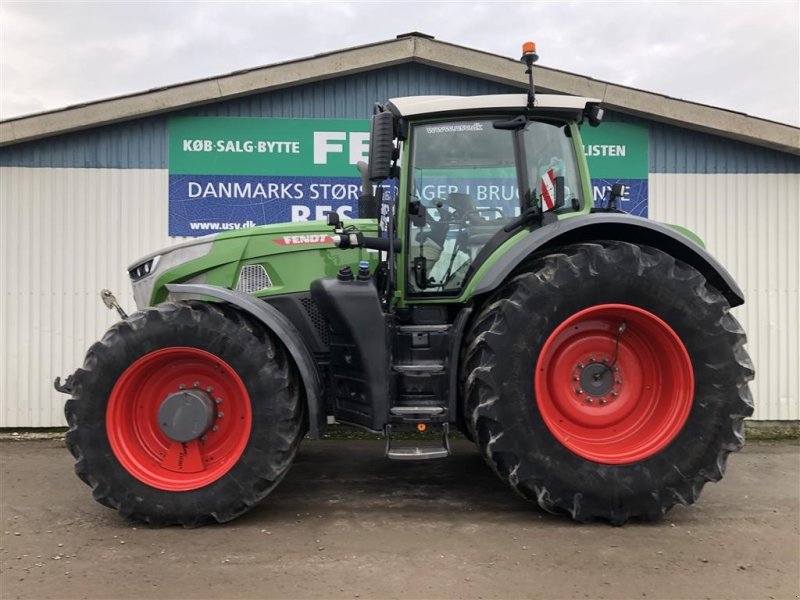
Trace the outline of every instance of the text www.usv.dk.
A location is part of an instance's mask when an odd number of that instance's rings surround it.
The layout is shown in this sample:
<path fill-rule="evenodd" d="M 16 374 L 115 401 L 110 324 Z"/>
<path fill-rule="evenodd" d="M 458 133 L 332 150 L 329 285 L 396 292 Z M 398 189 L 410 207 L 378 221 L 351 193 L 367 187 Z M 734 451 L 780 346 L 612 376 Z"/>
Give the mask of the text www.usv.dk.
<path fill-rule="evenodd" d="M 211 231 L 219 231 L 243 229 L 245 228 L 254 227 L 257 225 L 254 221 L 249 220 L 244 222 L 190 222 L 189 225 L 191 230 Z"/>

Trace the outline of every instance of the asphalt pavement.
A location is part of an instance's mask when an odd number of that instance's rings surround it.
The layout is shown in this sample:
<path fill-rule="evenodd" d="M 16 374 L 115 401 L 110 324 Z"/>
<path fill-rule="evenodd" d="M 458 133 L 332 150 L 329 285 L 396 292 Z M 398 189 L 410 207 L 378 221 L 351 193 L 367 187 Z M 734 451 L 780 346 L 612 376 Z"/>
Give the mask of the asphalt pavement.
<path fill-rule="evenodd" d="M 275 492 L 254 510 L 232 523 L 193 529 L 153 529 L 123 519 L 91 498 L 91 491 L 73 473 L 72 460 L 61 440 L 0 442 L 0 598 L 18 598 L 710 598 L 800 598 L 800 447 L 797 442 L 755 443 L 731 458 L 725 480 L 707 486 L 698 504 L 673 509 L 663 521 L 614 527 L 604 523 L 582 525 L 543 513 L 514 494 L 499 481 L 469 442 L 456 440 L 451 458 L 424 462 L 396 462 L 385 460 L 381 441 L 305 441 L 291 471 Z"/>

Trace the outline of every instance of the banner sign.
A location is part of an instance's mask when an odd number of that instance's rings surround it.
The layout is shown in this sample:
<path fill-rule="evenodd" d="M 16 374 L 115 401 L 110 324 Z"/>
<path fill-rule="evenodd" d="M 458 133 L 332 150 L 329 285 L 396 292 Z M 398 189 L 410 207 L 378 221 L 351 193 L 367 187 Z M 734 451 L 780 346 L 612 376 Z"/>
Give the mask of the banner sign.
<path fill-rule="evenodd" d="M 595 128 L 585 126 L 580 129 L 592 182 L 594 206 L 604 206 L 612 184 L 621 183 L 625 186 L 625 193 L 619 204 L 620 209 L 634 215 L 648 217 L 648 203 L 649 143 L 648 128 L 633 124 L 612 122 L 603 124 Z"/>
<path fill-rule="evenodd" d="M 369 120 L 281 119 L 210 117 L 176 117 L 169 120 L 169 236 L 195 236 L 271 223 L 323 219 L 328 211 L 335 210 L 343 217 L 356 217 L 360 182 L 355 164 L 368 158 Z M 648 216 L 648 133 L 646 127 L 624 123 L 606 123 L 597 128 L 583 127 L 581 132 L 591 175 L 595 205 L 603 205 L 606 193 L 614 183 L 621 182 L 627 187 L 620 208 L 635 215 Z M 508 204 L 508 213 L 518 207 L 514 177 L 484 178 L 474 172 L 471 193 L 476 195 L 475 200 L 496 206 Z M 443 196 L 439 190 L 422 186 L 421 195 Z M 431 188 L 444 182 L 430 178 Z"/>
<path fill-rule="evenodd" d="M 196 117 L 176 117 L 169 121 L 169 236 L 194 236 L 270 223 L 323 219 L 326 212 L 334 210 L 344 217 L 356 217 L 360 180 L 355 166 L 358 161 L 367 160 L 370 122 L 365 120 L 278 119 Z"/>

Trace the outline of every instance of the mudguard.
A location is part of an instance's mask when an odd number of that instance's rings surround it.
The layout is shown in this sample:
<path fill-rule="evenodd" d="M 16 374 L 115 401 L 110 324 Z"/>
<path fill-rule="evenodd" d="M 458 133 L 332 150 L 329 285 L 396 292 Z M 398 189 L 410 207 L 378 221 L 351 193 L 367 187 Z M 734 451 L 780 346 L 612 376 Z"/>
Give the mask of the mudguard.
<path fill-rule="evenodd" d="M 294 361 L 304 385 L 307 404 L 310 438 L 319 439 L 324 432 L 327 422 L 321 391 L 322 387 L 319 372 L 312 354 L 307 347 L 299 331 L 289 319 L 274 307 L 245 293 L 211 285 L 201 284 L 168 284 L 166 287 L 170 294 L 176 298 L 189 296 L 193 298 L 210 297 L 233 305 L 246 312 L 266 326 L 284 345 Z"/>
<path fill-rule="evenodd" d="M 722 265 L 703 248 L 687 237 L 666 225 L 643 218 L 621 213 L 594 213 L 561 220 L 534 231 L 500 256 L 477 283 L 473 289 L 473 295 L 485 294 L 494 290 L 524 261 L 533 254 L 549 248 L 597 240 L 616 240 L 651 246 L 663 251 L 695 268 L 727 299 L 732 308 L 744 303 L 743 293 L 732 277 Z"/>

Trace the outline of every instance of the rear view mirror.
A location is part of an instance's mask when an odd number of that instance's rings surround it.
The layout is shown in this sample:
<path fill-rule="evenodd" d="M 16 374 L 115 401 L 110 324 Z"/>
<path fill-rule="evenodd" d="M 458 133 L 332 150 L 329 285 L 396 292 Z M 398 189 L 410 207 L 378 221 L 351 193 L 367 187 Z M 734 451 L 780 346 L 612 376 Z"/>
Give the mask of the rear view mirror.
<path fill-rule="evenodd" d="M 389 112 L 379 112 L 372 116 L 369 156 L 369 179 L 373 182 L 380 182 L 390 177 L 394 148 L 393 115 Z"/>

